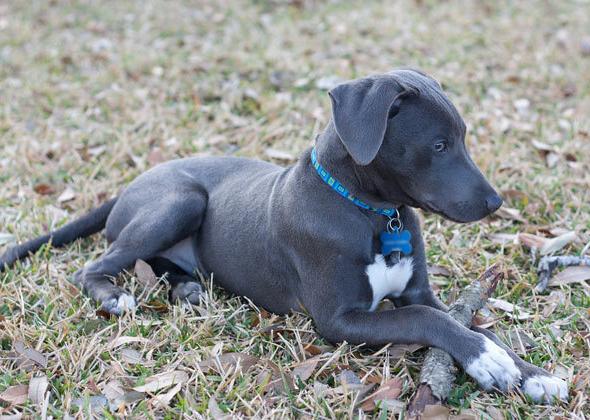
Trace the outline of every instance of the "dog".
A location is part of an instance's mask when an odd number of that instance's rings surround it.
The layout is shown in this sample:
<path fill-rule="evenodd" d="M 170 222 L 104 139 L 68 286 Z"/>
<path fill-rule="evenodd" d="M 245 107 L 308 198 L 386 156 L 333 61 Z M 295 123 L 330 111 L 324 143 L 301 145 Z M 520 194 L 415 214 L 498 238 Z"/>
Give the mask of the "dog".
<path fill-rule="evenodd" d="M 568 398 L 567 382 L 521 359 L 489 330 L 463 327 L 446 313 L 447 307 L 434 295 L 428 280 L 424 245 L 414 208 L 421 208 L 460 223 L 477 221 L 496 211 L 503 202 L 471 159 L 465 146 L 466 124 L 437 81 L 418 70 L 403 69 L 341 83 L 329 92 L 333 115 L 324 131 L 316 138 L 315 147 L 305 151 L 295 165 L 285 168 L 267 162 L 235 157 L 204 157 L 179 159 L 160 164 L 137 177 L 118 197 L 54 232 L 9 249 L 0 259 L 0 270 L 5 269 L 49 242 L 58 247 L 105 229 L 109 250 L 77 272 L 73 281 L 104 310 L 118 315 L 137 306 L 134 297 L 111 281 L 139 258 L 148 262 L 158 276 L 167 276 L 171 300 L 198 304 L 203 289 L 194 272 L 213 273 L 215 282 L 230 292 L 250 298 L 256 304 L 278 314 L 301 310 L 311 315 L 318 331 L 327 341 L 375 346 L 415 343 L 444 349 L 484 389 L 512 390 L 518 388 L 538 403 Z M 379 302 L 386 297 L 396 305 L 393 310 L 375 311 Z"/>

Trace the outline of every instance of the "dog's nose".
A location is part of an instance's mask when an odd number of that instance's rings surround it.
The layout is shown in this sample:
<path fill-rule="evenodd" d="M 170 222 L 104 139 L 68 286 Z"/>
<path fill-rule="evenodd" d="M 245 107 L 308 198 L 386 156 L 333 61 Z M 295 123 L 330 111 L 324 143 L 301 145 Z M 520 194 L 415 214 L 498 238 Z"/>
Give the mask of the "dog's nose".
<path fill-rule="evenodd" d="M 486 198 L 486 206 L 489 212 L 492 213 L 499 209 L 502 206 L 503 202 L 502 198 L 498 195 L 496 194 L 492 194 Z"/>

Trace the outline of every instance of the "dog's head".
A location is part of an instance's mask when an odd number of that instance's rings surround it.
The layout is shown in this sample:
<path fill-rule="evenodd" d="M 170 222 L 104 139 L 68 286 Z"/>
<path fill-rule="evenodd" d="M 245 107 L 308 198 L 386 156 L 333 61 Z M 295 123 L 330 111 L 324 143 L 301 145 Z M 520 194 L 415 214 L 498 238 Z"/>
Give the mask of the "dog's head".
<path fill-rule="evenodd" d="M 502 200 L 485 178 L 469 156 L 465 144 L 466 126 L 458 112 L 434 79 L 414 70 L 397 70 L 390 73 L 354 80 L 337 86 L 329 92 L 332 104 L 334 126 L 341 141 L 355 163 L 371 173 L 378 191 L 384 200 L 395 196 L 399 200 L 401 190 L 403 204 L 435 212 L 449 219 L 459 222 L 468 222 L 478 220 L 496 211 L 502 205 Z"/>

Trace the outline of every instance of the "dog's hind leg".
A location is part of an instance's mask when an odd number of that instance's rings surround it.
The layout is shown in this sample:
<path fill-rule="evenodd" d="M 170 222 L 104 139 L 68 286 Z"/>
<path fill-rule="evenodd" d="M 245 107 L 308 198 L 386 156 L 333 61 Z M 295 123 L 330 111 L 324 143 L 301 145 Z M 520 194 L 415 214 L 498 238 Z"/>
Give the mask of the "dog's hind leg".
<path fill-rule="evenodd" d="M 159 277 L 165 276 L 170 286 L 169 298 L 172 303 L 182 303 L 187 302 L 194 305 L 198 304 L 200 296 L 203 292 L 203 288 L 199 281 L 192 275 L 176 264 L 166 258 L 158 256 L 146 261 L 152 268 L 155 274 Z"/>
<path fill-rule="evenodd" d="M 136 196 L 123 194 L 114 209 L 110 217 L 114 217 L 113 225 L 123 226 L 116 234 L 108 231 L 111 220 L 107 221 L 107 236 L 112 242 L 106 253 L 76 273 L 75 281 L 83 290 L 85 294 L 100 304 L 103 310 L 117 315 L 136 306 L 135 299 L 123 289 L 115 285 L 112 281 L 121 271 L 133 265 L 137 259 L 149 260 L 193 234 L 199 229 L 207 203 L 206 193 L 193 190 L 187 191 L 175 191 L 163 192 L 155 199 L 148 202 L 138 200 Z"/>

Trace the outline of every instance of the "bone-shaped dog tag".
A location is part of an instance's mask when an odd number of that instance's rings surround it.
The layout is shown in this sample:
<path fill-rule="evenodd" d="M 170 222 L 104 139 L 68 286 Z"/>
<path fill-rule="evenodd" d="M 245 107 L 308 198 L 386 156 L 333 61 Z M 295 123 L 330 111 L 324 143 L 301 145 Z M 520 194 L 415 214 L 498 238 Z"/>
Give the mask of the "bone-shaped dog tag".
<path fill-rule="evenodd" d="M 383 256 L 386 256 L 395 251 L 400 252 L 405 255 L 412 254 L 411 235 L 410 231 L 406 230 L 400 231 L 396 229 L 391 232 L 384 231 L 380 234 L 381 246 L 381 251 Z"/>

